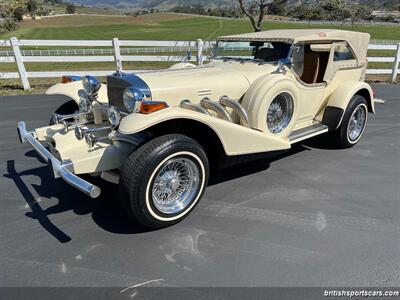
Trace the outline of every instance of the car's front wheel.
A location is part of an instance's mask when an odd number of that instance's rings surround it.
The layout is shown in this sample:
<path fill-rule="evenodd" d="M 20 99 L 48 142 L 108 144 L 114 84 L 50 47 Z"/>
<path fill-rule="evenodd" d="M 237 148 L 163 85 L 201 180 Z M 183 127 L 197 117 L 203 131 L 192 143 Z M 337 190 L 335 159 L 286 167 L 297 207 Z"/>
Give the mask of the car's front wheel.
<path fill-rule="evenodd" d="M 333 131 L 330 135 L 330 139 L 333 144 L 337 147 L 342 148 L 348 148 L 354 146 L 360 139 L 365 129 L 367 121 L 368 109 L 367 102 L 365 98 L 359 95 L 355 95 L 351 100 L 345 112 L 340 126 L 337 130 Z"/>
<path fill-rule="evenodd" d="M 145 144 L 131 154 L 122 168 L 119 186 L 121 204 L 128 214 L 144 226 L 155 229 L 165 227 L 177 223 L 189 214 L 198 202 L 207 185 L 209 174 L 209 167 L 206 154 L 202 147 L 194 140 L 186 136 L 178 134 L 171 134 L 158 137 Z"/>

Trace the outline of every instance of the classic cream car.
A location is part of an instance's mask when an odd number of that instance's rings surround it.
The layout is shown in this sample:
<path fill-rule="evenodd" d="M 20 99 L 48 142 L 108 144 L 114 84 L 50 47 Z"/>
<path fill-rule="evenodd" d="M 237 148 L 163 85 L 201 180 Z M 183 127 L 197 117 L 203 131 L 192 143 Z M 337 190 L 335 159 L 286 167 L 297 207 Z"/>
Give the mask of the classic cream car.
<path fill-rule="evenodd" d="M 220 37 L 217 41 L 211 62 L 202 66 L 179 63 L 166 70 L 141 72 L 134 74 L 116 73 L 107 77 L 107 83 L 103 84 L 91 76 L 80 77 L 64 76 L 63 82 L 50 88 L 46 94 L 64 94 L 72 99 L 56 111 L 49 126 L 27 131 L 24 122 L 17 123 L 21 142 L 29 142 L 49 164 L 55 178 L 59 177 L 93 198 L 99 197 L 100 188 L 79 177 L 80 174 L 98 175 L 104 179 L 119 184 L 119 197 L 126 212 L 140 223 L 152 228 L 159 228 L 179 222 L 195 207 L 205 190 L 210 173 L 218 167 L 252 154 L 288 150 L 294 143 L 329 132 L 330 141 L 337 147 L 351 147 L 358 142 L 365 128 L 368 113 L 374 113 L 374 96 L 370 86 L 364 80 L 367 63 L 366 56 L 369 40 L 369 34 L 348 31 L 322 30 L 276 30 Z"/>

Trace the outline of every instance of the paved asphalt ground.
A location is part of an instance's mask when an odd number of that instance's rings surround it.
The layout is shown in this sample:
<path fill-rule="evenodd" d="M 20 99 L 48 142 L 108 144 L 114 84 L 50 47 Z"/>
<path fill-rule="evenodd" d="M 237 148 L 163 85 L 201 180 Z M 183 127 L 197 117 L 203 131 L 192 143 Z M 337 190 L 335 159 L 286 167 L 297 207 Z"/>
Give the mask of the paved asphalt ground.
<path fill-rule="evenodd" d="M 0 286 L 87 286 L 127 287 L 143 283 L 148 286 L 178 286 L 182 287 L 213 286 L 309 286 L 400 286 L 400 86 L 375 86 L 377 96 L 387 100 L 386 105 L 377 105 L 377 114 L 370 116 L 366 131 L 359 144 L 352 149 L 342 150 L 327 149 L 325 140 L 318 139 L 296 147 L 287 154 L 268 161 L 258 161 L 226 170 L 218 175 L 193 213 L 181 223 L 169 228 L 151 232 L 132 225 L 119 208 L 115 186 L 105 183 L 101 187 L 106 191 L 100 199 L 93 200 L 59 180 L 51 179 L 47 168 L 29 147 L 18 143 L 15 126 L 18 120 L 26 120 L 28 129 L 47 124 L 51 112 L 66 99 L 59 96 L 20 96 L 0 98 Z"/>

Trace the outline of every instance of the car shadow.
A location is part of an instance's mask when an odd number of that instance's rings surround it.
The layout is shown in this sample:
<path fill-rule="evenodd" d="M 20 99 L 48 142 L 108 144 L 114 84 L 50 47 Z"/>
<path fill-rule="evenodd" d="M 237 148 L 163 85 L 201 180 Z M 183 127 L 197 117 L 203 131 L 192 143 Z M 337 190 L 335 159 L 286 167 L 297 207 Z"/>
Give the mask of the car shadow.
<path fill-rule="evenodd" d="M 286 151 L 280 151 L 275 153 L 271 155 L 271 153 L 257 154 L 256 159 L 254 159 L 222 169 L 214 170 L 214 172 L 210 177 L 209 181 L 208 186 L 210 186 L 228 181 L 263 171 L 267 170 L 273 162 L 309 149 L 305 147 L 301 144 L 296 144 L 290 149 Z"/>
<path fill-rule="evenodd" d="M 37 220 L 44 229 L 61 243 L 67 243 L 73 239 L 49 220 L 49 216 L 71 211 L 78 215 L 85 215 L 90 214 L 95 223 L 100 227 L 108 232 L 120 234 L 131 234 L 148 232 L 150 230 L 140 225 L 135 223 L 125 215 L 118 202 L 118 186 L 97 178 L 86 176 L 88 180 L 101 187 L 102 193 L 99 198 L 93 199 L 67 184 L 60 179 L 55 179 L 51 177 L 47 165 L 19 172 L 16 169 L 14 160 L 7 160 L 7 174 L 3 174 L 3 176 L 12 180 L 19 190 L 31 211 L 24 214 L 28 217 Z M 271 163 L 275 161 L 298 153 L 309 149 L 301 145 L 296 145 L 288 151 L 275 156 L 264 159 L 263 158 L 237 165 L 217 171 L 210 179 L 209 185 L 221 183 L 255 173 L 268 169 Z M 23 176 L 37 176 L 40 180 L 40 184 L 31 184 L 32 189 L 25 182 Z M 34 150 L 26 152 L 24 156 L 34 157 L 43 162 Z M 47 207 L 48 203 L 54 200 L 58 202 L 54 205 Z M 37 201 L 38 198 L 50 199 L 50 201 Z"/>
<path fill-rule="evenodd" d="M 120 209 L 117 197 L 118 193 L 117 186 L 113 184 L 93 178 L 86 178 L 95 184 L 100 184 L 102 191 L 101 197 L 93 199 L 74 188 L 70 186 L 60 179 L 53 179 L 50 175 L 48 167 L 44 166 L 19 172 L 15 169 L 15 160 L 7 160 L 7 174 L 2 175 L 12 180 L 18 188 L 31 211 L 24 214 L 29 218 L 37 220 L 41 225 L 45 229 L 61 243 L 65 243 L 70 241 L 71 237 L 53 224 L 49 218 L 49 216 L 71 211 L 78 215 L 84 215 L 91 214 L 95 223 L 105 230 L 113 233 L 126 234 L 141 233 L 149 230 L 134 223 L 125 216 L 124 212 Z M 23 178 L 25 176 L 37 176 L 40 180 L 40 184 L 32 184 L 28 187 Z M 47 207 L 48 203 L 55 200 L 58 202 L 54 205 Z M 37 201 L 38 198 L 42 199 L 50 199 L 50 201 Z M 35 156 L 31 151 L 27 156 Z"/>
<path fill-rule="evenodd" d="M 327 150 L 342 150 L 344 149 L 334 145 L 334 144 L 331 139 L 330 141 L 330 136 L 327 132 L 327 134 L 323 134 L 306 140 L 302 142 L 302 145 L 306 147 L 318 149 Z"/>

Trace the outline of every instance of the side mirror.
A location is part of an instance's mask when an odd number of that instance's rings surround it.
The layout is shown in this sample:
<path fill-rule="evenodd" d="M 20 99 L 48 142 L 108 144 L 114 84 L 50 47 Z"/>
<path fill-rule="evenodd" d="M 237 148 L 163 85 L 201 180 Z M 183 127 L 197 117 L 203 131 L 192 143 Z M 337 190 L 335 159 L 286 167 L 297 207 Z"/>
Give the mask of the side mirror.
<path fill-rule="evenodd" d="M 273 72 L 281 73 L 285 71 L 285 65 L 288 68 L 292 68 L 292 63 L 290 59 L 286 58 L 283 58 L 278 60 L 278 66 L 276 70 Z"/>

